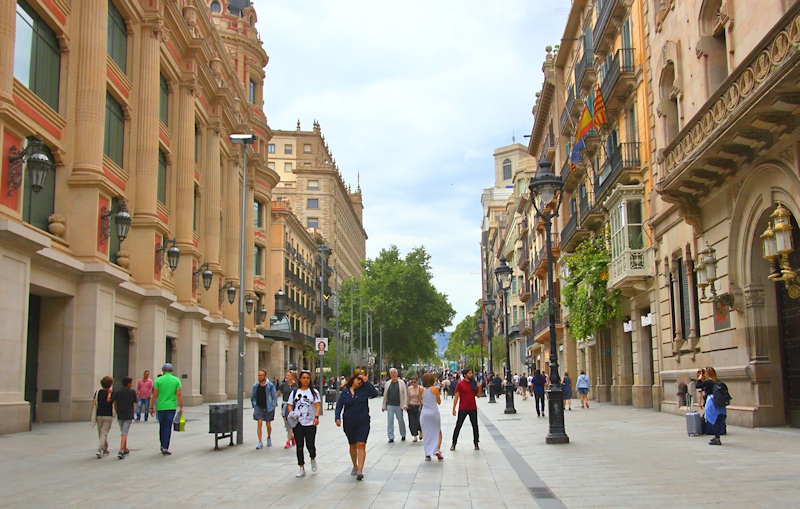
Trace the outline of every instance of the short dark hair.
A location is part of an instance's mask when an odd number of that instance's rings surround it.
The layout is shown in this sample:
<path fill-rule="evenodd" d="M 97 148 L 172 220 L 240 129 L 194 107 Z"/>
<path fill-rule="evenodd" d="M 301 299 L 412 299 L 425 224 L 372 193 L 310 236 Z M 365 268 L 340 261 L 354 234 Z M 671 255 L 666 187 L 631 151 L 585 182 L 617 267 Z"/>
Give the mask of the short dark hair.
<path fill-rule="evenodd" d="M 127 387 L 132 384 L 132 380 L 133 381 L 131 377 L 125 377 L 122 379 L 122 383 L 123 387 Z"/>
<path fill-rule="evenodd" d="M 110 388 L 113 384 L 113 379 L 112 377 L 108 375 L 103 377 L 100 381 L 101 386 L 105 389 L 106 389 Z"/>

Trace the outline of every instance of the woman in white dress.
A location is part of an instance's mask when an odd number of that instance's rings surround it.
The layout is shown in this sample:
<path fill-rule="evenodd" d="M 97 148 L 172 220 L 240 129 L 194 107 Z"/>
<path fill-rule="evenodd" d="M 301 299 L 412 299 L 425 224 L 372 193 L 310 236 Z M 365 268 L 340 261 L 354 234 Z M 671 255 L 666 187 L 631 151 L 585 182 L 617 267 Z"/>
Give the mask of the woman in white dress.
<path fill-rule="evenodd" d="M 442 403 L 439 391 L 435 386 L 437 379 L 435 374 L 431 373 L 425 373 L 422 378 L 422 387 L 420 390 L 422 407 L 420 414 L 420 421 L 423 438 L 423 447 L 426 461 L 430 461 L 434 454 L 440 461 L 444 459 L 440 449 L 442 438 L 440 415 L 438 406 Z"/>

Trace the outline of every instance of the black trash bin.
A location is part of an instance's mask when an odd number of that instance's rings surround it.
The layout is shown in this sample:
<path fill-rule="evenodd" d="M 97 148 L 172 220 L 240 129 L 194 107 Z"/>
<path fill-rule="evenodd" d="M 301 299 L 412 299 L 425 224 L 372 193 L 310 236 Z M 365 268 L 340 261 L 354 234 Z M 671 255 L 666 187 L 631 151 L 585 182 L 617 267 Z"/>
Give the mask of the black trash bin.
<path fill-rule="evenodd" d="M 237 427 L 238 421 L 237 416 L 238 404 L 234 403 L 214 403 L 209 405 L 209 433 L 215 434 L 215 446 L 214 450 L 219 450 L 218 441 L 221 438 L 230 438 L 229 446 L 234 446 L 233 434 Z"/>
<path fill-rule="evenodd" d="M 327 389 L 325 392 L 325 400 L 327 404 L 328 409 L 332 409 L 336 403 L 338 394 L 335 389 Z"/>

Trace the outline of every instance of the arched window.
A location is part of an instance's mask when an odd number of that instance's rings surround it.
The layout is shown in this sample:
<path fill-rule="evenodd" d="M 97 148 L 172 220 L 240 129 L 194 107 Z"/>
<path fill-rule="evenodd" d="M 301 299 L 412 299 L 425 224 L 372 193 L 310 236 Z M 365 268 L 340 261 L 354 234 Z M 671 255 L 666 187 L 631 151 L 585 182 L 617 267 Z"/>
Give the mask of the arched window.
<path fill-rule="evenodd" d="M 708 96 L 712 95 L 728 76 L 728 43 L 726 33 L 726 28 L 729 18 L 726 13 L 721 10 L 722 0 L 705 0 L 700 10 L 700 26 L 701 34 L 700 48 L 706 62 L 706 79 Z"/>
<path fill-rule="evenodd" d="M 210 5 L 210 11 L 213 13 L 217 13 L 215 14 L 221 13 L 221 4 L 217 1 L 213 1 Z"/>
<path fill-rule="evenodd" d="M 505 159 L 503 162 L 503 178 L 504 180 L 508 180 L 512 178 L 512 164 L 510 160 L 511 159 Z"/>
<path fill-rule="evenodd" d="M 669 61 L 663 69 L 659 86 L 660 92 L 660 99 L 659 112 L 664 120 L 665 143 L 668 143 L 676 137 L 680 129 L 678 117 L 678 103 L 675 85 L 675 67 L 673 62 Z"/>

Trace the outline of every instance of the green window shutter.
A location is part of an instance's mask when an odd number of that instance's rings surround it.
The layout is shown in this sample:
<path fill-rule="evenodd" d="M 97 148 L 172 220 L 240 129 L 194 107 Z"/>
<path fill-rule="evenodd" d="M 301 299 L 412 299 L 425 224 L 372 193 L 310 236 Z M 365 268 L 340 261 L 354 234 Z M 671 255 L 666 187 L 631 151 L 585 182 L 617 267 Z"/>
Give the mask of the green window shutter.
<path fill-rule="evenodd" d="M 167 168 L 166 157 L 160 149 L 158 155 L 158 171 L 157 194 L 157 201 L 166 206 L 166 195 L 167 173 Z"/>
<path fill-rule="evenodd" d="M 45 181 L 43 189 L 38 193 L 34 193 L 31 188 L 29 175 L 27 171 L 23 168 L 23 221 L 42 230 L 48 231 L 49 222 L 48 219 L 54 212 L 55 183 L 56 175 L 54 171 L 49 172 Z M 48 152 L 48 157 L 52 158 L 52 154 Z"/>
<path fill-rule="evenodd" d="M 161 122 L 166 126 L 170 125 L 168 122 L 169 112 L 169 93 L 168 84 L 166 78 L 162 75 L 160 75 L 160 93 L 159 114 Z"/>
<path fill-rule="evenodd" d="M 261 275 L 262 271 L 261 270 L 262 252 L 261 247 L 255 246 L 254 255 L 254 275 Z"/>
<path fill-rule="evenodd" d="M 58 111 L 60 75 L 60 60 L 61 50 L 55 33 L 33 9 L 23 0 L 18 0 L 16 23 L 14 75 L 34 93 L 54 110 Z"/>
<path fill-rule="evenodd" d="M 123 73 L 126 73 L 127 55 L 127 29 L 124 18 L 111 0 L 108 1 L 108 37 L 107 46 L 109 55 Z"/>
<path fill-rule="evenodd" d="M 124 114 L 121 106 L 107 91 L 106 98 L 106 111 L 104 141 L 104 154 L 121 167 L 123 166 L 124 138 Z"/>

